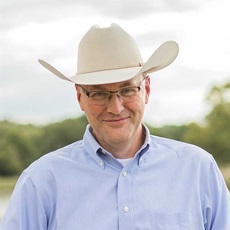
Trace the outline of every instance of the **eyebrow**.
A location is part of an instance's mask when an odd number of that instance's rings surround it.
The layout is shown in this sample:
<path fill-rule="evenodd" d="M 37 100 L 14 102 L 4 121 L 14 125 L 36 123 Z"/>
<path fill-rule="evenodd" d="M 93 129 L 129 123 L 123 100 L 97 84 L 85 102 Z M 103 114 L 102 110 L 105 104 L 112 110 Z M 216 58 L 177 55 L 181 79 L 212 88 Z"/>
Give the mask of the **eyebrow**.
<path fill-rule="evenodd" d="M 134 85 L 134 82 L 132 81 L 125 81 L 127 82 L 123 82 L 120 86 L 119 84 L 118 89 L 121 88 L 132 86 Z M 103 88 L 103 85 L 94 85 L 90 90 L 90 91 L 99 90 L 108 91 L 108 88 L 107 90 L 104 86 Z M 108 85 L 110 84 L 106 84 L 104 85 Z"/>

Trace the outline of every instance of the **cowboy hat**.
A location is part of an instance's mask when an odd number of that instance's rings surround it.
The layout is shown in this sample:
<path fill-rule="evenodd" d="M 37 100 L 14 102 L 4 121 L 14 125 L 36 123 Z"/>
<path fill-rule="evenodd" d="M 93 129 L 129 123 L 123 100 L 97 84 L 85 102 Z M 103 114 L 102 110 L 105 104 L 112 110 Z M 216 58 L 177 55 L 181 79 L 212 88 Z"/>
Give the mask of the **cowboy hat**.
<path fill-rule="evenodd" d="M 113 23 L 110 27 L 105 28 L 101 28 L 97 25 L 92 26 L 79 43 L 78 52 L 77 72 L 74 76 L 68 77 L 64 75 L 55 68 L 43 60 L 39 59 L 39 63 L 54 74 L 60 78 L 78 84 L 86 85 L 105 84 L 119 82 L 128 80 L 136 76 L 144 73 L 148 74 L 164 68 L 172 63 L 176 58 L 178 54 L 179 48 L 177 43 L 173 41 L 168 41 L 162 44 L 151 56 L 146 63 L 144 63 L 137 45 L 134 39 L 118 25 Z"/>

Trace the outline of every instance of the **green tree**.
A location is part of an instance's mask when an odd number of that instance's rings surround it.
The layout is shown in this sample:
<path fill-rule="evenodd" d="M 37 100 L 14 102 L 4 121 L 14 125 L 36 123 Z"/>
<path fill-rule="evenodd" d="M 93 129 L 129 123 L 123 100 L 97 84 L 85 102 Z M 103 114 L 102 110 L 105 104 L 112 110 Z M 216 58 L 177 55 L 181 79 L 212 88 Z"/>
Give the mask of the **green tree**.
<path fill-rule="evenodd" d="M 26 167 L 37 157 L 33 154 L 33 150 L 36 149 L 34 144 L 37 137 L 37 132 L 39 129 L 33 126 L 29 125 L 22 125 L 11 123 L 7 121 L 2 121 L 4 122 L 0 122 L 0 175 L 11 174 L 19 173 Z"/>
<path fill-rule="evenodd" d="M 213 146 L 215 153 L 222 162 L 230 162 L 230 82 L 226 82 L 228 83 L 222 85 L 218 87 L 218 86 L 213 87 L 210 93 L 207 98 L 208 102 L 211 104 L 212 108 L 211 112 L 206 116 L 206 120 L 209 128 L 210 141 L 211 141 L 210 145 Z"/>
<path fill-rule="evenodd" d="M 6 121 L 0 122 L 0 175 L 9 175 L 21 173 L 21 171 L 27 167 L 32 162 L 40 157 L 44 154 L 71 143 L 78 140 L 82 139 L 87 123 L 85 116 L 75 119 L 71 119 L 65 120 L 61 122 L 49 124 L 42 127 L 30 125 L 22 125 Z"/>
<path fill-rule="evenodd" d="M 42 134 L 39 139 L 37 143 L 38 148 L 41 155 L 57 149 L 69 144 L 75 141 L 82 139 L 87 123 L 85 116 L 83 116 L 76 119 L 68 119 L 61 122 L 51 124 L 44 127 L 43 126 Z"/>
<path fill-rule="evenodd" d="M 199 125 L 194 123 L 189 125 L 182 140 L 193 143 L 205 149 L 212 154 L 219 163 L 230 163 L 230 82 L 228 82 L 220 86 L 214 86 L 210 91 L 207 97 L 207 100 L 211 107 L 210 111 L 205 118 L 205 125 Z"/>

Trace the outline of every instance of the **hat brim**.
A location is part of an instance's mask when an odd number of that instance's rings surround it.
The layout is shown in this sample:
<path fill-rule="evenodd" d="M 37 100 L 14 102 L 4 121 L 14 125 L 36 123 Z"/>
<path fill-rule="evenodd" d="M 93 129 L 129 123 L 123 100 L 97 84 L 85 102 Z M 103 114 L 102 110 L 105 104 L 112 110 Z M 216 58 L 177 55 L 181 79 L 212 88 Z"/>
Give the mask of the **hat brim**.
<path fill-rule="evenodd" d="M 173 41 L 167 41 L 160 46 L 152 55 L 145 64 L 141 67 L 135 67 L 116 69 L 100 71 L 81 74 L 77 74 L 71 77 L 67 77 L 51 65 L 43 60 L 40 59 L 38 60 L 41 65 L 60 78 L 74 83 L 76 84 L 85 85 L 106 84 L 120 82 L 128 80 L 136 76 L 144 73 L 148 74 L 162 69 L 169 65 L 175 60 L 177 56 L 179 51 L 179 47 L 177 43 Z"/>

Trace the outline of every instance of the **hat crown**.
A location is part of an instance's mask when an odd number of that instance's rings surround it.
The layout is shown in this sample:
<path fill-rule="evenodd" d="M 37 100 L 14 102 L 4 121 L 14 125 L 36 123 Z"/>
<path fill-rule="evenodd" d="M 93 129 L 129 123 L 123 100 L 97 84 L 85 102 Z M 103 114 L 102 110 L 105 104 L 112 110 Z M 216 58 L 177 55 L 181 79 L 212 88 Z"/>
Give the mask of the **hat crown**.
<path fill-rule="evenodd" d="M 92 26 L 79 43 L 78 52 L 77 75 L 87 73 L 101 71 L 134 67 L 140 67 L 143 61 L 139 50 L 135 40 L 125 31 L 118 25 L 113 23 L 111 27 L 101 28 L 96 25 Z"/>
<path fill-rule="evenodd" d="M 77 68 L 78 72 L 73 76 L 67 77 L 54 67 L 45 61 L 40 59 L 39 58 L 39 63 L 48 70 L 63 80 L 67 80 L 76 84 L 89 85 L 107 84 L 120 82 L 129 80 L 134 77 L 143 73 L 148 74 L 163 69 L 172 63 L 176 58 L 179 51 L 179 47 L 177 43 L 173 41 L 168 41 L 162 44 L 151 56 L 144 64 L 139 50 L 135 40 L 125 31 L 114 22 L 110 27 L 102 28 L 96 25 L 92 26 L 82 39 L 78 48 L 78 64 Z"/>

